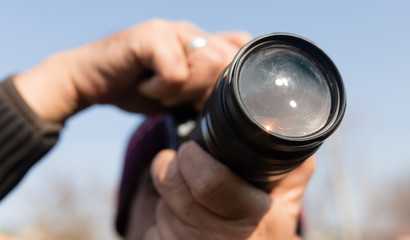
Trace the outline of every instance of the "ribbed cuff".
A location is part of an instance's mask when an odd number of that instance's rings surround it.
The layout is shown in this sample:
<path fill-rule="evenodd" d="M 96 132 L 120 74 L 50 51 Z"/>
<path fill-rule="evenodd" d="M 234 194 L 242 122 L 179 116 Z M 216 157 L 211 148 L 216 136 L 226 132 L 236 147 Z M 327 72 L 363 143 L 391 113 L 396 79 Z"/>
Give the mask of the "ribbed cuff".
<path fill-rule="evenodd" d="M 14 188 L 32 166 L 54 146 L 58 139 L 60 131 L 64 125 L 45 121 L 39 118 L 30 108 L 18 92 L 13 83 L 12 78 L 9 78 L 0 83 L 0 200 L 12 189 Z"/>

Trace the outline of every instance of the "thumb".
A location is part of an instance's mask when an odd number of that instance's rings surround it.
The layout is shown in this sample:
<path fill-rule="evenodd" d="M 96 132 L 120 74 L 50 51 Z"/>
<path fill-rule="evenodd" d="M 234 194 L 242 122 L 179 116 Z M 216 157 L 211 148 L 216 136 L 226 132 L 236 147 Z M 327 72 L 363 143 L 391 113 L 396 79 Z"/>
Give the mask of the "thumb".
<path fill-rule="evenodd" d="M 271 200 L 267 194 L 261 190 L 254 187 L 235 174 L 227 167 L 202 150 L 195 142 L 189 142 L 184 144 L 180 147 L 178 160 L 182 176 L 187 184 L 194 198 L 209 210 L 217 215 L 230 219 L 238 219 L 242 218 L 257 219 L 264 215 L 271 205 Z"/>

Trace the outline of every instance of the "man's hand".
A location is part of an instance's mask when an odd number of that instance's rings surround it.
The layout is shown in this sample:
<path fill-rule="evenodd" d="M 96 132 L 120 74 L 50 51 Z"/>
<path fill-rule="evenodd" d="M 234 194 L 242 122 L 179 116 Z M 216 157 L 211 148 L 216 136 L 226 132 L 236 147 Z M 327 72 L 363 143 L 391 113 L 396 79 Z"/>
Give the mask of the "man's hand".
<path fill-rule="evenodd" d="M 187 22 L 173 22 L 161 20 L 153 20 L 115 34 L 97 42 L 52 56 L 38 66 L 27 72 L 15 77 L 15 84 L 20 93 L 33 110 L 44 119 L 56 122 L 61 122 L 77 112 L 93 104 L 113 104 L 123 109 L 134 112 L 147 113 L 159 112 L 165 108 L 189 101 L 199 110 L 205 100 L 219 74 L 232 59 L 241 46 L 251 38 L 245 33 L 235 33 L 209 34 Z M 206 37 L 210 43 L 204 47 L 187 52 L 186 48 L 190 41 L 197 37 Z"/>
<path fill-rule="evenodd" d="M 256 188 L 236 175 L 232 171 L 205 152 L 195 142 L 188 142 L 181 147 L 178 153 L 171 150 L 164 150 L 157 155 L 152 163 L 151 172 L 154 185 L 159 195 L 149 201 L 145 201 L 147 194 L 139 191 L 135 199 L 132 217 L 129 225 L 128 240 L 142 239 L 147 240 L 168 240 L 233 239 L 263 240 L 280 239 L 297 239 L 296 232 L 297 217 L 300 211 L 301 199 L 309 179 L 314 169 L 314 159 L 310 158 L 298 168 L 289 174 L 274 188 L 270 194 Z M 136 224 L 146 222 L 145 226 Z M 145 209 L 145 214 L 138 210 Z"/>

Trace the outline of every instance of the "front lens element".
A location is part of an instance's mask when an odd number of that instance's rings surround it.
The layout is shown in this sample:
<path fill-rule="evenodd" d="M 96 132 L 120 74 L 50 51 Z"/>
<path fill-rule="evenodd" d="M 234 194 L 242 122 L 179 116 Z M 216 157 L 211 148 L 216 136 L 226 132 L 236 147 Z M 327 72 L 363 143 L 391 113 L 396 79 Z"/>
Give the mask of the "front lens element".
<path fill-rule="evenodd" d="M 276 134 L 288 137 L 303 137 L 314 133 L 324 127 L 329 117 L 332 102 L 329 88 L 326 80 L 319 68 L 308 58 L 295 50 L 283 47 L 261 48 L 246 58 L 240 69 L 238 83 L 239 96 L 245 109 L 250 117 L 259 125 L 267 131 Z"/>

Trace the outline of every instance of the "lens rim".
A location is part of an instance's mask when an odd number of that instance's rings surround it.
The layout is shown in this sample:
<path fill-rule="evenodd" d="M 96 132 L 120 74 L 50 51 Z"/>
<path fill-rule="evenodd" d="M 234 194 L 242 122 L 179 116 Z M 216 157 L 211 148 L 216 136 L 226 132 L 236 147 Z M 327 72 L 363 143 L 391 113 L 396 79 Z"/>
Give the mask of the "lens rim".
<path fill-rule="evenodd" d="M 243 113 L 242 115 L 246 117 L 248 123 L 263 131 L 276 140 L 285 144 L 289 144 L 290 142 L 302 144 L 308 144 L 313 141 L 321 141 L 325 139 L 336 130 L 342 119 L 346 108 L 345 88 L 340 74 L 332 60 L 318 47 L 314 43 L 307 39 L 294 34 L 282 33 L 272 33 L 274 34 L 265 35 L 255 39 L 243 47 L 237 54 L 233 60 L 228 73 L 229 84 L 231 93 L 234 98 L 234 105 L 240 108 L 239 112 Z M 325 79 L 331 95 L 331 107 L 328 119 L 322 128 L 312 133 L 305 136 L 286 136 L 265 130 L 250 114 L 243 103 L 240 96 L 239 89 L 239 78 L 242 67 L 247 59 L 256 52 L 264 48 L 275 48 L 275 47 L 288 49 L 303 55 L 311 61 L 321 72 Z"/>
<path fill-rule="evenodd" d="M 272 33 L 255 39 L 244 46 L 237 54 L 231 63 L 219 77 L 212 93 L 203 109 L 200 119 L 200 138 L 203 145 L 214 157 L 224 163 L 241 176 L 258 186 L 267 186 L 278 180 L 278 176 L 282 176 L 300 165 L 318 149 L 325 139 L 335 131 L 343 118 L 346 106 L 346 97 L 342 79 L 335 65 L 323 51 L 311 42 L 297 35 L 280 33 Z M 261 47 L 275 45 L 293 46 L 307 52 L 317 64 L 326 80 L 331 91 L 332 101 L 331 114 L 324 128 L 312 134 L 301 137 L 288 137 L 266 131 L 251 117 L 241 101 L 238 84 L 240 71 L 246 56 Z"/>

